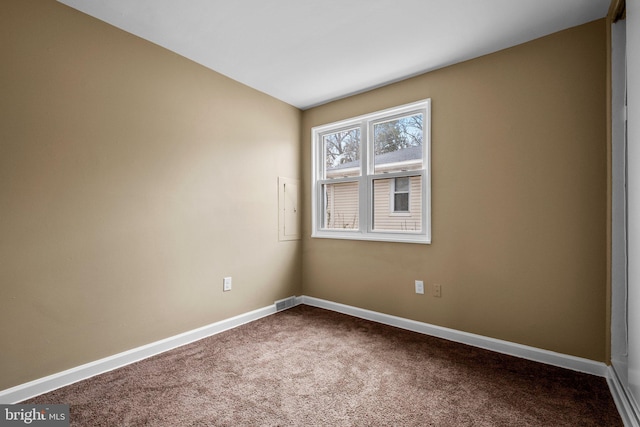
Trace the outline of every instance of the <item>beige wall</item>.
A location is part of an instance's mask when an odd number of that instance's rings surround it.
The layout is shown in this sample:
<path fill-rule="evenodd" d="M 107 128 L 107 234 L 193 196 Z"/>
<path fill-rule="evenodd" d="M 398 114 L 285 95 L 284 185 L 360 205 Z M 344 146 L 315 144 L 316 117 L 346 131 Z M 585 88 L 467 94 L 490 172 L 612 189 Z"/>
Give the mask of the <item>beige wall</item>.
<path fill-rule="evenodd" d="M 50 0 L 6 0 L 0 15 L 2 65 L 0 74 L 0 390 L 267 305 L 278 299 L 301 293 L 301 241 L 278 242 L 277 176 L 300 178 L 300 111 L 237 83 L 156 46 Z M 233 291 L 222 293 L 222 277 L 233 276 Z"/>
<path fill-rule="evenodd" d="M 0 390 L 261 307 L 286 296 L 304 294 L 479 334 L 597 360 L 606 360 L 606 293 L 606 32 L 603 20 L 304 112 L 257 92 L 158 47 L 50 0 L 7 0 L 0 16 L 2 65 L 0 69 L 0 381 Z M 425 98 L 432 98 L 432 178 L 433 244 L 425 245 L 310 239 L 310 192 L 305 192 L 304 241 L 278 242 L 277 177 L 303 178 L 305 190 L 310 188 L 310 127 Z M 428 295 L 417 296 L 412 286 L 415 279 L 425 280 Z M 222 276 L 234 276 L 234 291 L 222 293 Z M 443 298 L 429 296 L 433 283 L 443 284 Z"/>
<path fill-rule="evenodd" d="M 305 294 L 403 317 L 599 361 L 606 360 L 607 207 L 606 80 L 606 32 L 604 19 L 502 51 L 303 112 L 303 174 L 306 188 L 310 188 L 311 127 L 426 98 L 432 98 L 432 245 L 424 245 L 317 239 L 310 239 L 310 193 L 305 194 L 307 213 L 304 222 L 303 282 Z M 425 280 L 427 295 L 414 294 L 415 279 Z M 433 298 L 429 291 L 434 282 L 442 285 L 442 298 Z"/>

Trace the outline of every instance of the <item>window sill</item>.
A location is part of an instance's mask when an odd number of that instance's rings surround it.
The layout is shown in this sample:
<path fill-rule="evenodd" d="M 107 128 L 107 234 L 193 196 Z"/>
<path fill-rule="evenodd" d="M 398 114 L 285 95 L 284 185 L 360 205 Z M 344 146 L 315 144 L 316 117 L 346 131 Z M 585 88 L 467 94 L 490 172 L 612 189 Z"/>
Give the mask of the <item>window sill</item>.
<path fill-rule="evenodd" d="M 343 240 L 366 241 L 401 243 L 426 244 L 431 244 L 431 239 L 423 234 L 395 233 L 369 233 L 367 234 L 359 232 L 324 232 L 320 231 L 312 234 L 311 238 L 332 239 Z"/>

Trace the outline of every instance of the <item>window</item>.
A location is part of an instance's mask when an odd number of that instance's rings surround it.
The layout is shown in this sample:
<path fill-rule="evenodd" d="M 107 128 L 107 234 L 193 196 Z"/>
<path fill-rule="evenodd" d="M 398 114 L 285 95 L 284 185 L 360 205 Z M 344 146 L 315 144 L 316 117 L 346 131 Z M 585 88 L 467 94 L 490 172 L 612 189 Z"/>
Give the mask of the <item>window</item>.
<path fill-rule="evenodd" d="M 313 237 L 423 243 L 430 243 L 430 99 L 313 128 L 312 133 L 313 152 L 312 207 Z"/>
<path fill-rule="evenodd" d="M 392 212 L 396 213 L 400 213 L 409 212 L 409 177 L 398 177 L 394 179 L 393 193 L 392 196 L 393 207 Z"/>

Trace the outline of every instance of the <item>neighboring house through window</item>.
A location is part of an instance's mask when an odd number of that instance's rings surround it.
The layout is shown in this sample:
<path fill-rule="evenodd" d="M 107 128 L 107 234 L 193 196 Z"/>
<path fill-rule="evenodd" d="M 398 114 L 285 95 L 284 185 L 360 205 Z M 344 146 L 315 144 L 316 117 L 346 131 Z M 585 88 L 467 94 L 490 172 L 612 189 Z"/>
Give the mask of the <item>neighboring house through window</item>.
<path fill-rule="evenodd" d="M 313 144 L 313 237 L 430 243 L 430 202 L 429 198 L 430 180 L 429 160 L 430 148 L 430 100 L 419 102 L 327 125 L 316 127 L 312 130 Z"/>

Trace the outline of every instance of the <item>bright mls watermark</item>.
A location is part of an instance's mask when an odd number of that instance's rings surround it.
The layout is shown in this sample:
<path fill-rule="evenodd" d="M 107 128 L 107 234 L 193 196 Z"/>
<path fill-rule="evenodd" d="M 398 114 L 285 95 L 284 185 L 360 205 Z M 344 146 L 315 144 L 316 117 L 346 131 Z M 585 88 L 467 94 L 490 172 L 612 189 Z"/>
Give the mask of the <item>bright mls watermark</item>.
<path fill-rule="evenodd" d="M 17 405 L 0 404 L 0 427 L 26 426 L 49 427 L 70 427 L 69 405 L 64 404 L 38 405 L 16 404 Z"/>

